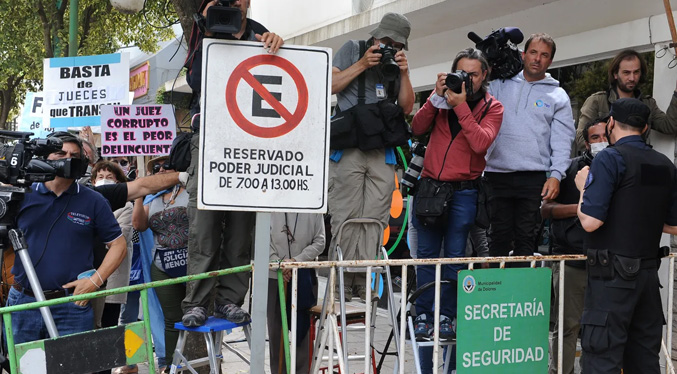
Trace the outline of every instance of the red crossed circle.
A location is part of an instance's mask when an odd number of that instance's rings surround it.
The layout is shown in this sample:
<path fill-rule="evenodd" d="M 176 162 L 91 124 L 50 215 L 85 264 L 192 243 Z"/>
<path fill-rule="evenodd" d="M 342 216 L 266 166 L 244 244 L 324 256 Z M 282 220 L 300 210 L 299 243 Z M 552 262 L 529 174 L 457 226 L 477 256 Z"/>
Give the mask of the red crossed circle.
<path fill-rule="evenodd" d="M 246 59 L 235 68 L 230 76 L 226 86 L 226 93 L 225 97 L 228 110 L 238 127 L 251 135 L 263 138 L 274 138 L 287 134 L 298 125 L 306 113 L 308 106 L 308 89 L 304 78 L 300 71 L 289 61 L 276 55 L 258 55 Z M 272 65 L 280 68 L 290 75 L 297 88 L 298 102 L 293 114 L 279 101 L 253 76 L 250 70 L 261 65 Z M 248 84 L 286 121 L 282 124 L 274 127 L 261 127 L 248 120 L 242 113 L 237 103 L 237 89 L 242 79 Z"/>

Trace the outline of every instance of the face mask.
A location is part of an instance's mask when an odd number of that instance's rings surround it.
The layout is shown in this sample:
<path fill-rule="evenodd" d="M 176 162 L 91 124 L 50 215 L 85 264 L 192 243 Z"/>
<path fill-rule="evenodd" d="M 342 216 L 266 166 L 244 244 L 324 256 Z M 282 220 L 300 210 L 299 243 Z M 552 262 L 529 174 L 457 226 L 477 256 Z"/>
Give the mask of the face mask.
<path fill-rule="evenodd" d="M 591 143 L 590 146 L 590 150 L 593 157 L 594 157 L 600 152 L 604 149 L 609 146 L 609 142 L 600 142 L 596 143 Z"/>
<path fill-rule="evenodd" d="M 611 139 L 611 134 L 613 129 L 610 130 L 609 127 L 608 123 L 606 127 L 605 125 L 605 133 L 606 137 L 609 141 L 610 143 Z"/>
<path fill-rule="evenodd" d="M 116 184 L 116 182 L 112 180 L 108 179 L 103 179 L 96 181 L 95 186 L 99 187 L 100 186 L 112 184 Z"/>

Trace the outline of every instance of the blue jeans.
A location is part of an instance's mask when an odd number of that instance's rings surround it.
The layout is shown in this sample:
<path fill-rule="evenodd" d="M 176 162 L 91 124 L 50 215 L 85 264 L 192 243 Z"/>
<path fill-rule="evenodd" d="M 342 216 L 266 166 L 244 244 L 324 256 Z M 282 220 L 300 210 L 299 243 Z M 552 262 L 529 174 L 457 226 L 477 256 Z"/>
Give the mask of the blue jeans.
<path fill-rule="evenodd" d="M 50 307 L 51 313 L 57 328 L 59 335 L 63 336 L 86 331 L 92 330 L 94 326 L 93 317 L 93 311 L 90 303 L 83 307 L 78 306 L 71 302 L 64 304 L 56 305 Z M 12 321 L 12 330 L 15 344 L 50 338 L 48 332 L 39 309 L 33 309 L 25 311 L 11 313 Z M 37 300 L 33 297 L 29 296 L 22 293 L 11 287 L 8 297 L 7 306 L 31 303 Z"/>
<path fill-rule="evenodd" d="M 443 248 L 443 258 L 454 258 L 465 257 L 467 237 L 475 219 L 477 199 L 477 190 L 455 191 L 449 204 L 448 221 L 446 228 L 439 229 L 423 226 L 415 215 L 411 218 L 418 235 L 417 259 L 425 258 L 429 259 L 440 258 L 440 252 Z M 440 314 L 452 319 L 456 314 L 456 288 L 452 285 L 442 286 L 440 298 L 443 301 L 440 306 Z M 416 301 L 416 310 L 418 315 L 424 314 L 433 317 L 434 287 L 420 295 Z M 420 287 L 435 280 L 435 266 L 417 266 L 417 285 Z M 441 279 L 457 281 L 458 271 L 464 268 L 463 264 L 443 265 Z M 413 210 L 415 212 L 416 201 Z"/>
<path fill-rule="evenodd" d="M 128 292 L 126 304 L 121 305 L 119 323 L 121 325 L 132 323 L 138 321 L 139 310 L 140 306 L 140 291 Z"/>

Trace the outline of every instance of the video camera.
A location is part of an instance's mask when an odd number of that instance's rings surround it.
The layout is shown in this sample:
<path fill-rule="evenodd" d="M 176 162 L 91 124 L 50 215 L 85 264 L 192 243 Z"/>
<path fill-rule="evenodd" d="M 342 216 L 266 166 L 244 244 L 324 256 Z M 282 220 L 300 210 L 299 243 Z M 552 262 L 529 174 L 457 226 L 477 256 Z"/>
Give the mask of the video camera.
<path fill-rule="evenodd" d="M 35 182 L 43 182 L 52 180 L 57 176 L 72 179 L 81 177 L 82 159 L 43 160 L 50 154 L 62 150 L 62 140 L 56 137 L 50 137 L 43 139 L 28 139 L 34 134 L 30 132 L 0 131 L 0 138 L 7 138 L 17 140 L 16 144 L 6 144 L 0 145 L 0 182 L 10 184 L 16 187 L 26 187 Z M 44 159 L 33 158 L 36 156 Z"/>
<path fill-rule="evenodd" d="M 236 33 L 240 30 L 242 23 L 242 13 L 240 9 L 231 6 L 232 0 L 218 0 L 218 4 L 208 8 L 205 26 L 207 30 L 214 33 L 218 37 L 219 34 L 232 34 Z"/>
<path fill-rule="evenodd" d="M 472 41 L 476 43 L 475 47 L 483 52 L 491 67 L 491 71 L 490 80 L 499 79 L 507 79 L 511 78 L 520 72 L 523 68 L 523 64 L 520 51 L 516 46 L 524 40 L 522 32 L 516 27 L 505 27 L 494 31 L 483 39 L 473 32 L 469 32 L 467 36 Z"/>

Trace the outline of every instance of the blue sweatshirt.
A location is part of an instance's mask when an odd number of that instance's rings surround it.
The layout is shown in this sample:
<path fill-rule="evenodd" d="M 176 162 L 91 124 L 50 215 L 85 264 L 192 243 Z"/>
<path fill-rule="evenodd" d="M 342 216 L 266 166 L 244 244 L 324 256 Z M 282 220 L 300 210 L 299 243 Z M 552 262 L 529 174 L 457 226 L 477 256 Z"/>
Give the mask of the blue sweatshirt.
<path fill-rule="evenodd" d="M 562 181 L 569 166 L 571 148 L 575 135 L 575 129 L 570 100 L 566 92 L 559 86 L 559 82 L 547 74 L 544 79 L 533 82 L 526 81 L 522 72 L 507 81 L 495 80 L 490 83 L 489 92 L 504 105 L 503 121 L 498 136 L 487 152 L 486 158 L 487 162 L 485 171 L 505 173 L 520 171 L 543 171 L 550 172 L 550 176 Z"/>

